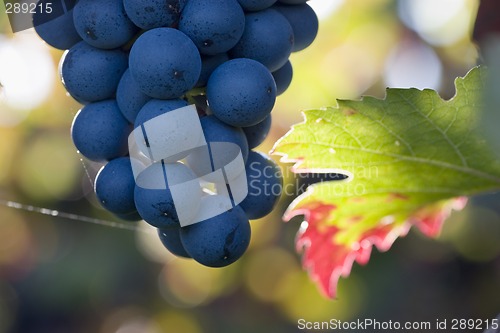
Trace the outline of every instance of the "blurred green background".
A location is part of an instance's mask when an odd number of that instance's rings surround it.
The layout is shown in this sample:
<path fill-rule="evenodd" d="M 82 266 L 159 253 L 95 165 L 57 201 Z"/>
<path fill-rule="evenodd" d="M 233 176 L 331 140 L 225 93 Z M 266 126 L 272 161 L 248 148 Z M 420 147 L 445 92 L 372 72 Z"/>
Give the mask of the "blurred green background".
<path fill-rule="evenodd" d="M 205 268 L 191 261 L 174 258 L 163 248 L 155 234 L 144 224 L 139 224 L 136 231 L 124 230 L 29 211 L 7 207 L 7 200 L 108 221 L 117 221 L 98 206 L 92 191 L 92 181 L 100 165 L 81 159 L 72 144 L 69 128 L 79 105 L 66 95 L 57 73 L 57 64 L 62 52 L 49 48 L 31 30 L 12 35 L 5 13 L 0 5 L 0 251 L 0 332 L 42 333 L 75 332 L 120 333 L 210 333 L 299 332 L 297 321 L 302 318 L 313 321 L 369 319 L 407 321 L 461 318 L 493 318 L 500 310 L 500 195 L 492 195 L 473 199 L 464 211 L 453 214 L 438 241 L 426 239 L 416 230 L 397 242 L 387 254 L 374 252 L 368 266 L 355 265 L 350 278 L 340 280 L 338 300 L 324 300 L 300 266 L 300 257 L 294 251 L 294 237 L 301 221 L 297 218 L 285 225 L 280 216 L 295 195 L 284 196 L 274 213 L 262 220 L 253 221 L 253 239 L 247 254 L 236 264 L 224 269 Z M 478 5 L 477 0 L 312 0 L 320 18 L 320 33 L 310 48 L 292 56 L 294 80 L 289 90 L 279 98 L 273 114 L 273 129 L 268 139 L 258 150 L 268 152 L 276 140 L 287 132 L 292 124 L 302 121 L 301 110 L 334 105 L 337 98 L 356 98 L 362 95 L 384 96 L 385 87 L 412 87 L 437 89 L 445 99 L 454 94 L 453 80 L 476 64 L 479 52 L 469 39 Z M 286 172 L 288 182 L 298 188 L 292 192 L 300 192 L 310 180 L 298 179 Z"/>

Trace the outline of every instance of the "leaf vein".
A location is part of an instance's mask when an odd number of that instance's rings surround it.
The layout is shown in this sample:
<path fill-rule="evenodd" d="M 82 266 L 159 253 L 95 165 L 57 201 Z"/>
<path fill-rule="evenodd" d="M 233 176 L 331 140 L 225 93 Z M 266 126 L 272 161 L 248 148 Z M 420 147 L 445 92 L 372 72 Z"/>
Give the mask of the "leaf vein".
<path fill-rule="evenodd" d="M 446 162 L 437 160 L 433 160 L 425 158 L 420 157 L 403 155 L 394 153 L 383 152 L 362 147 L 357 148 L 355 147 L 341 145 L 335 144 L 325 144 L 316 142 L 309 145 L 314 146 L 325 146 L 338 149 L 342 149 L 355 151 L 359 151 L 364 153 L 377 155 L 382 156 L 392 157 L 404 161 L 408 161 L 422 164 L 426 164 L 431 165 L 442 168 L 447 168 L 456 171 L 475 176 L 476 177 L 490 180 L 496 183 L 500 184 L 500 178 L 487 173 L 480 170 L 474 169 L 468 166 L 460 166 Z M 302 144 L 299 142 L 287 142 L 280 147 Z"/>
<path fill-rule="evenodd" d="M 430 118 L 430 114 L 436 109 L 434 106 L 431 108 L 431 112 L 427 115 L 422 112 L 413 102 L 406 97 L 399 91 L 398 94 L 415 112 L 421 116 L 441 134 L 446 141 L 453 149 L 457 155 L 460 159 L 463 166 L 468 167 L 467 161 L 461 152 L 455 144 L 449 137 L 446 132 L 445 132 Z M 434 103 L 434 101 L 431 102 Z"/>

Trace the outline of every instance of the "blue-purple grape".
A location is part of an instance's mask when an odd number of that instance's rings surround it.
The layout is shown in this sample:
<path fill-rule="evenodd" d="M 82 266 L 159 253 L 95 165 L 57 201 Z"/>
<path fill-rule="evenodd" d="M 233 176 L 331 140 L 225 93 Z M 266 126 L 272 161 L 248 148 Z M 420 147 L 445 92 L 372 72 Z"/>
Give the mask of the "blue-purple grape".
<path fill-rule="evenodd" d="M 170 99 L 179 98 L 189 90 L 194 87 L 199 78 L 201 71 L 201 57 L 195 45 L 188 36 L 178 30 L 170 28 L 157 28 L 148 31 L 141 35 L 135 42 L 130 50 L 129 66 L 132 76 L 141 90 L 146 94 L 154 98 L 161 99 Z"/>
<path fill-rule="evenodd" d="M 244 211 L 237 206 L 230 210 L 224 213 L 198 223 L 182 228 L 180 233 L 182 244 L 189 255 L 198 262 L 206 266 L 213 267 L 224 267 L 238 260 L 244 253 L 248 247 L 251 236 L 251 230 L 249 222 Z"/>
<path fill-rule="evenodd" d="M 276 98 L 276 84 L 271 74 L 267 68 L 255 60 L 242 58 L 230 60 L 216 68 L 210 77 L 207 86 L 207 98 L 211 109 L 213 113 L 217 118 L 226 123 L 233 126 L 244 127 L 252 126 L 264 120 L 270 113 L 274 105 Z"/>
<path fill-rule="evenodd" d="M 131 126 L 121 113 L 115 100 L 107 100 L 89 104 L 83 107 L 75 116 L 71 129 L 71 133 L 74 144 L 81 154 L 91 160 L 98 161 L 102 161 L 111 160 L 118 157 L 125 156 L 128 152 L 128 136 L 131 130 Z"/>

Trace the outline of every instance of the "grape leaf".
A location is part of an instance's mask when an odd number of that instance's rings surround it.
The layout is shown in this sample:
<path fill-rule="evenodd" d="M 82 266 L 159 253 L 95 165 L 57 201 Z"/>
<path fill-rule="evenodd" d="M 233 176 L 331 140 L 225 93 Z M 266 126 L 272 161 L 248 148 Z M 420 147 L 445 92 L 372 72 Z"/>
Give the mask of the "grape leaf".
<path fill-rule="evenodd" d="M 272 152 L 282 156 L 282 161 L 294 163 L 293 172 L 335 172 L 349 175 L 345 181 L 323 182 L 312 186 L 292 203 L 285 214 L 285 221 L 297 215 L 305 215 L 305 221 L 298 232 L 297 245 L 299 251 L 304 249 L 303 264 L 325 295 L 335 298 L 339 276 L 347 277 L 355 261 L 361 264 L 367 264 L 373 245 L 380 251 L 386 251 L 398 237 L 404 236 L 413 225 L 430 237 L 437 236 L 444 221 L 453 209 L 462 209 L 468 196 L 500 189 L 500 162 L 478 127 L 482 103 L 481 94 L 484 84 L 485 68 L 473 68 L 464 78 L 455 79 L 456 95 L 446 102 L 434 90 L 400 89 L 388 89 L 384 100 L 366 97 L 358 101 L 339 100 L 336 107 L 304 111 L 305 121 L 295 126 L 275 144 Z"/>

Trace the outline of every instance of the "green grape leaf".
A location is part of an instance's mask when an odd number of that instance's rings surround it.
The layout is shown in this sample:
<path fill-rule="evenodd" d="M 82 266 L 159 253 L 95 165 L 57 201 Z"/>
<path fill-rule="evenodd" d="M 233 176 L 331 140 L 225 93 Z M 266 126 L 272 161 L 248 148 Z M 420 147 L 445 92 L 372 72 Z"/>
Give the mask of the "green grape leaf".
<path fill-rule="evenodd" d="M 401 89 L 388 89 L 384 100 L 366 97 L 358 101 L 339 100 L 336 107 L 305 111 L 305 121 L 295 126 L 275 144 L 272 152 L 282 156 L 282 161 L 294 163 L 293 172 L 335 172 L 349 175 L 345 181 L 324 182 L 311 186 L 291 204 L 284 216 L 285 220 L 297 215 L 306 215 L 297 238 L 298 251 L 304 249 L 303 264 L 325 295 L 334 298 L 339 277 L 347 277 L 355 261 L 361 264 L 367 264 L 373 245 L 380 251 L 386 251 L 398 237 L 406 235 L 411 226 L 416 226 L 429 237 L 437 236 L 444 221 L 453 209 L 461 209 L 465 204 L 468 196 L 500 189 L 500 162 L 493 153 L 493 149 L 483 136 L 479 125 L 482 106 L 481 94 L 484 87 L 485 68 L 473 68 L 464 78 L 455 79 L 456 93 L 452 99 L 445 101 L 433 90 Z"/>

